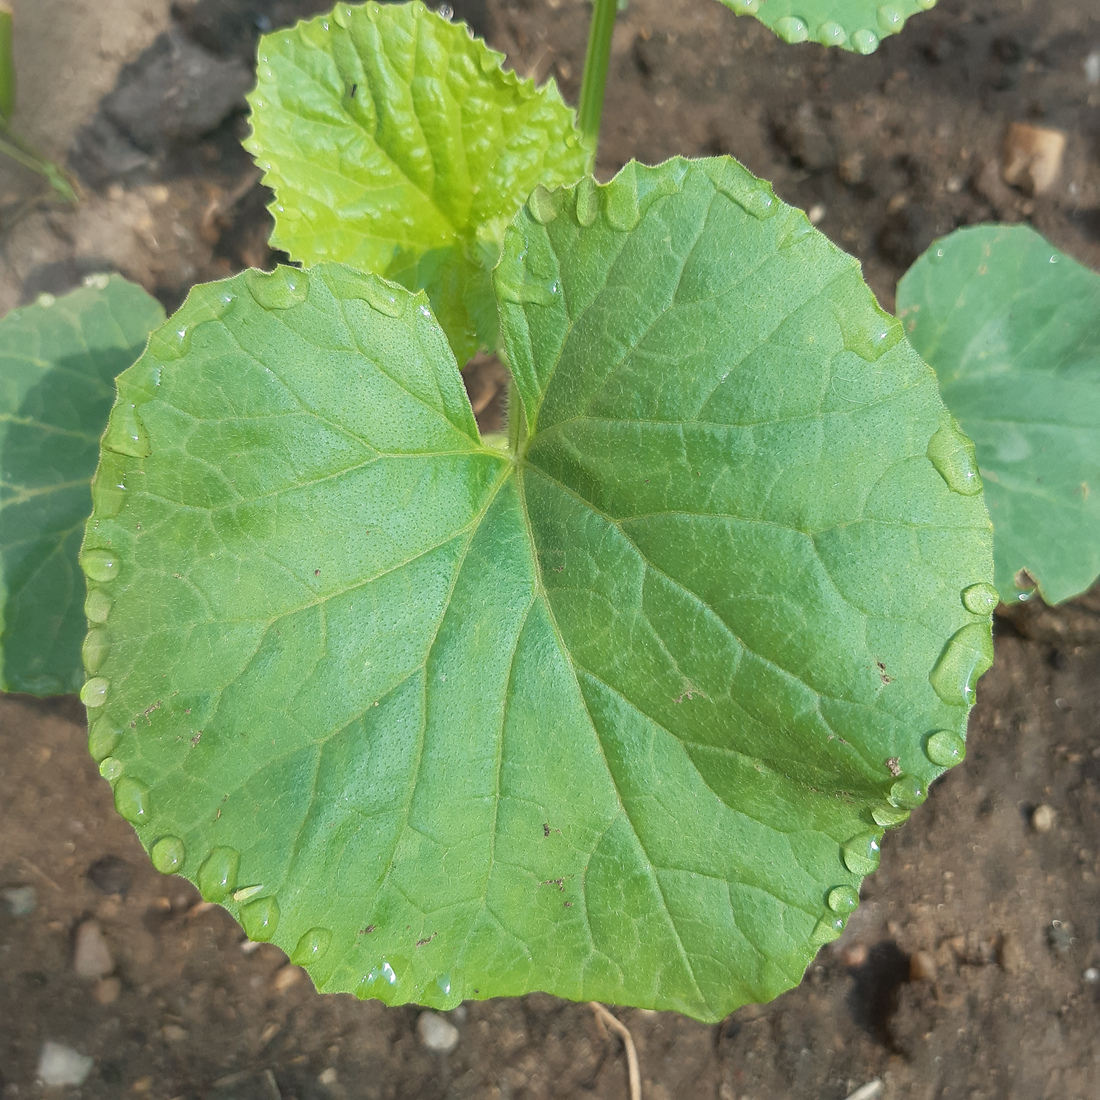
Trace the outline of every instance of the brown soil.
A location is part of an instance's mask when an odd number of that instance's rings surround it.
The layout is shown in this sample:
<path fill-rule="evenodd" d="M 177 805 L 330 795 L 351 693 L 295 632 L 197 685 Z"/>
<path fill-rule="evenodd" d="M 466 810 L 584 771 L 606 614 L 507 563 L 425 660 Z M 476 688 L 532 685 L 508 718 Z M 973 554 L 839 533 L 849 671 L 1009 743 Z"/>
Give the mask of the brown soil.
<path fill-rule="evenodd" d="M 982 682 L 965 763 L 944 777 L 906 827 L 886 837 L 882 862 L 843 938 L 822 952 L 800 987 L 767 1006 L 745 1008 L 713 1028 L 673 1015 L 620 1010 L 638 1046 L 646 1099 L 840 1100 L 878 1076 L 883 1100 L 1090 1100 L 1100 1089 L 1100 878 L 1100 597 L 1055 611 L 1027 604 L 998 620 L 997 663 Z M 273 946 L 245 949 L 238 926 L 181 880 L 155 874 L 85 752 L 82 710 L 73 701 L 0 697 L 0 889 L 33 886 L 35 910 L 17 918 L 0 904 L 0 1096 L 36 1096 L 35 1067 L 43 1041 L 61 1042 L 96 1060 L 79 1096 L 202 1099 L 627 1097 L 622 1045 L 602 1034 L 589 1009 L 543 996 L 466 1005 L 451 1015 L 462 1036 L 453 1054 L 436 1056 L 418 1043 L 415 1010 L 318 995 Z M 1097 0 L 943 0 L 870 59 L 784 44 L 710 0 L 634 0 L 617 27 L 600 166 L 606 176 L 627 159 L 732 152 L 797 205 L 821 208 L 820 228 L 863 260 L 869 281 L 887 306 L 903 269 L 936 235 L 981 219 L 1029 220 L 1068 252 L 1100 269 L 1100 85 L 1086 84 L 1084 57 L 1100 46 Z M 22 176 L 0 203 L 0 309 L 99 267 L 116 266 L 174 305 L 191 281 L 270 261 L 262 194 L 236 146 L 243 121 L 236 107 L 201 134 L 182 121 L 162 142 L 109 159 L 101 130 L 77 139 L 71 159 L 89 195 L 77 212 L 42 204 Z M 520 71 L 557 76 L 573 98 L 581 69 L 587 8 L 576 0 L 492 2 L 469 10 Z M 279 21 L 324 5 L 307 0 L 203 0 L 178 6 L 176 29 L 223 60 L 249 55 L 256 19 Z M 1064 171 L 1053 191 L 1035 198 L 1005 186 L 998 171 L 1005 128 L 1013 120 L 1058 127 L 1069 137 Z M 102 924 L 120 985 L 79 978 L 71 966 L 75 928 L 89 916 Z M 488 425 L 499 412 L 499 368 L 488 360 L 466 372 Z M 98 74 L 81 117 L 94 128 L 103 74 Z M 111 0 L 116 11 L 164 13 L 148 0 Z"/>

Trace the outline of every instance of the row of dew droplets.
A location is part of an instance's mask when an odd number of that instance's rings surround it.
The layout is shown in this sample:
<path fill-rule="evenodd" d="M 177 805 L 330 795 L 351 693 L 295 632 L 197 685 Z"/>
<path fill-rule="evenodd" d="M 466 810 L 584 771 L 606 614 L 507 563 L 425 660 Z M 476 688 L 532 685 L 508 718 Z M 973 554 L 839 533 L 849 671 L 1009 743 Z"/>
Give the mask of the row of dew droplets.
<path fill-rule="evenodd" d="M 773 29 L 778 36 L 788 43 L 795 44 L 813 40 L 825 46 L 844 46 L 850 44 L 855 51 L 865 55 L 872 53 L 877 49 L 882 35 L 898 33 L 903 27 L 908 17 L 902 7 L 896 4 L 883 4 L 876 12 L 877 31 L 869 28 L 859 28 L 850 33 L 836 21 L 827 21 L 820 24 L 812 32 L 808 21 L 794 14 L 779 18 L 774 24 Z M 767 0 L 724 0 L 737 15 L 758 15 Z M 935 6 L 936 0 L 916 0 L 916 6 L 922 10 L 928 10 Z"/>

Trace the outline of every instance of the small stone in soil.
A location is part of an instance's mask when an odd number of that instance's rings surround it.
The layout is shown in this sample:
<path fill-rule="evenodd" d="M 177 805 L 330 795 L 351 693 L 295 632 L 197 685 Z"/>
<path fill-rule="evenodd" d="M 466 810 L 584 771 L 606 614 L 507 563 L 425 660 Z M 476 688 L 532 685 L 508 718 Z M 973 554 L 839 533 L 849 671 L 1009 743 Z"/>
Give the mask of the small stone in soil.
<path fill-rule="evenodd" d="M 417 1028 L 420 1040 L 423 1046 L 430 1050 L 442 1053 L 447 1053 L 451 1051 L 457 1046 L 459 1039 L 459 1032 L 451 1022 L 437 1012 L 425 1011 L 420 1014 L 417 1024 Z"/>
<path fill-rule="evenodd" d="M 319 1075 L 318 1080 L 322 1085 L 330 1086 L 335 1084 L 338 1078 L 337 1071 L 332 1067 L 328 1067 Z"/>
<path fill-rule="evenodd" d="M 1039 195 L 1051 189 L 1060 176 L 1066 145 L 1066 136 L 1061 131 L 1019 123 L 1012 123 L 1006 134 L 1002 156 L 1002 174 L 1005 182 L 1031 195 Z"/>
<path fill-rule="evenodd" d="M 1039 833 L 1047 833 L 1053 828 L 1056 818 L 1056 811 L 1048 805 L 1042 804 L 1033 811 L 1031 817 L 1031 823 L 1034 830 Z"/>
<path fill-rule="evenodd" d="M 934 981 L 937 973 L 935 960 L 930 953 L 922 951 L 916 951 L 910 958 L 909 968 L 911 981 Z"/>
<path fill-rule="evenodd" d="M 36 893 L 34 887 L 29 886 L 13 887 L 3 890 L 4 901 L 12 917 L 19 918 L 27 916 L 34 911 L 37 905 Z"/>
<path fill-rule="evenodd" d="M 1100 969 L 1093 967 L 1088 967 L 1083 973 L 1083 977 L 1086 982 L 1090 984 L 1095 984 L 1100 982 Z"/>
<path fill-rule="evenodd" d="M 107 895 L 119 894 L 125 896 L 128 892 L 131 881 L 131 871 L 128 863 L 120 857 L 113 855 L 107 855 L 94 862 L 86 872 L 87 877 L 100 892 Z"/>
<path fill-rule="evenodd" d="M 119 997 L 121 990 L 121 981 L 116 977 L 106 977 L 97 982 L 93 990 L 93 999 L 102 1006 L 114 1003 Z"/>
<path fill-rule="evenodd" d="M 186 1040 L 189 1034 L 187 1030 L 180 1026 L 175 1024 L 167 1024 L 161 1028 L 161 1034 L 168 1042 L 182 1042 Z"/>
<path fill-rule="evenodd" d="M 73 964 L 74 971 L 82 978 L 100 978 L 110 973 L 114 968 L 114 963 L 99 924 L 96 920 L 88 920 L 81 923 L 76 932 L 74 947 Z"/>
<path fill-rule="evenodd" d="M 1053 920 L 1048 931 L 1048 938 L 1051 948 L 1062 954 L 1069 952 L 1075 943 L 1074 931 L 1072 923 L 1057 920 Z"/>
<path fill-rule="evenodd" d="M 84 1082 L 90 1073 L 94 1063 L 92 1058 L 80 1054 L 68 1046 L 47 1040 L 42 1046 L 37 1068 L 37 1076 L 43 1085 L 50 1087 L 79 1086 Z"/>
<path fill-rule="evenodd" d="M 300 967 L 289 964 L 283 966 L 276 972 L 273 983 L 275 991 L 279 993 L 283 993 L 300 980 L 304 972 Z"/>

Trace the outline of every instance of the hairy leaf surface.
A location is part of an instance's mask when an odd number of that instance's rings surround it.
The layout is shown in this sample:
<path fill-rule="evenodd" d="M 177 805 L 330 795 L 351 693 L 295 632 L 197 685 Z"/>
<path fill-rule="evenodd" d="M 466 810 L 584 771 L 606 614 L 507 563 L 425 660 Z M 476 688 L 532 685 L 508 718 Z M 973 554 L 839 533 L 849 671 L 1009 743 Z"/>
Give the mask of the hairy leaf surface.
<path fill-rule="evenodd" d="M 721 0 L 738 15 L 753 15 L 790 44 L 812 41 L 865 54 L 875 52 L 882 38 L 900 32 L 911 15 L 934 8 L 936 0 Z"/>
<path fill-rule="evenodd" d="M 960 230 L 932 245 L 899 284 L 898 299 L 912 344 L 937 371 L 943 398 L 973 440 L 995 531 L 996 586 L 1005 602 L 1028 597 L 1035 584 L 1017 573 L 1026 570 L 1048 603 L 1058 603 L 1088 589 L 1100 573 L 1100 276 L 1071 260 L 1028 227 L 989 226 Z"/>
<path fill-rule="evenodd" d="M 185 873 L 238 916 L 252 938 L 274 938 L 325 989 L 435 1005 L 541 989 L 566 997 L 675 1009 L 709 1020 L 795 984 L 820 944 L 837 935 L 876 859 L 883 825 L 901 822 L 944 766 L 961 758 L 973 683 L 991 660 L 989 613 L 961 595 L 991 586 L 990 526 L 980 494 L 954 492 L 927 453 L 930 438 L 959 437 L 925 367 L 861 281 L 857 266 L 732 160 L 627 167 L 611 185 L 536 192 L 509 230 L 496 280 L 504 337 L 522 400 L 513 453 L 481 442 L 453 358 L 423 296 L 334 264 L 200 287 L 120 384 L 120 408 L 137 405 L 152 452 L 127 464 L 127 496 L 118 515 L 93 514 L 83 562 L 111 607 L 82 693 L 90 707 L 92 748 L 158 868 Z"/>
<path fill-rule="evenodd" d="M 275 190 L 273 243 L 307 265 L 331 259 L 396 280 L 412 290 L 424 288 L 460 362 L 496 343 L 498 322 L 488 274 L 497 261 L 504 228 L 536 185 L 572 182 L 585 172 L 587 157 L 570 108 L 565 106 L 552 80 L 540 89 L 501 67 L 504 58 L 455 24 L 416 2 L 399 5 L 338 5 L 332 13 L 262 39 L 257 87 L 251 96 L 253 136 L 245 143 L 265 172 L 265 182 Z"/>
<path fill-rule="evenodd" d="M 77 691 L 83 680 L 80 649 L 85 633 L 84 582 L 76 557 L 91 507 L 90 481 L 99 456 L 100 440 L 115 396 L 114 377 L 138 358 L 149 332 L 165 319 L 160 305 L 140 288 L 118 277 L 96 277 L 86 286 L 56 300 L 45 297 L 0 319 L 0 689 L 46 695 Z"/>

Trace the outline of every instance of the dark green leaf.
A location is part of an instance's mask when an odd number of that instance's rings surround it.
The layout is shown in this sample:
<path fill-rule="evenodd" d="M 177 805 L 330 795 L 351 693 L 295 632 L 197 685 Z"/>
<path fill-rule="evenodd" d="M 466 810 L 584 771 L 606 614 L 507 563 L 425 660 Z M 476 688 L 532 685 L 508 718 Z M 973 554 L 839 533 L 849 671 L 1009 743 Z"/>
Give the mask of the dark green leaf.
<path fill-rule="evenodd" d="M 91 504 L 89 485 L 99 453 L 99 443 L 115 394 L 113 377 L 139 356 L 150 330 L 165 320 L 162 308 L 138 287 L 118 277 L 95 276 L 87 286 L 57 300 L 44 296 L 37 304 L 12 312 L 0 322 L 0 689 L 46 695 L 78 690 L 82 681 L 80 649 L 86 626 L 83 610 L 84 581 L 77 563 L 77 551 Z"/>
<path fill-rule="evenodd" d="M 1100 569 L 1100 277 L 1062 254 L 1029 227 L 988 226 L 961 230 L 933 244 L 899 284 L 898 299 L 912 344 L 937 371 L 943 398 L 974 442 L 995 532 L 996 585 L 1004 601 L 1026 598 L 1036 585 L 1049 603 L 1058 603 L 1090 588 Z"/>
<path fill-rule="evenodd" d="M 863 54 L 873 53 L 884 37 L 899 33 L 911 15 L 934 8 L 936 0 L 721 0 L 738 15 L 753 15 L 790 44 L 812 41 L 828 46 L 836 46 Z"/>

